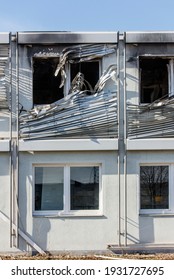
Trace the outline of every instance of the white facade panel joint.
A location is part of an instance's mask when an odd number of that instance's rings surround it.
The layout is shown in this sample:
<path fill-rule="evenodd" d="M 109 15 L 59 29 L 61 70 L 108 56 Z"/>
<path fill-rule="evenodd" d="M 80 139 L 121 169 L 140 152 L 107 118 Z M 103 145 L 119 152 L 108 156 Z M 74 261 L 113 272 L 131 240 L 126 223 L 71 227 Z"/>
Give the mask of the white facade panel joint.
<path fill-rule="evenodd" d="M 44 140 L 30 141 L 26 141 L 20 140 L 19 143 L 19 151 L 88 151 L 111 150 L 117 150 L 118 148 L 118 140 L 116 139 L 62 139 L 60 140 Z"/>

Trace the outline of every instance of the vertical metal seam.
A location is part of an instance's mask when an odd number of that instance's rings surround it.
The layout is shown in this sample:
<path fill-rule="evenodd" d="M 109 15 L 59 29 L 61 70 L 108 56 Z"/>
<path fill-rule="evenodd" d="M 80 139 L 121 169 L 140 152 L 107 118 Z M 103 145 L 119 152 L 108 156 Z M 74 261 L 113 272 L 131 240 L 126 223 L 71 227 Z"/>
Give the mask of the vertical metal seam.
<path fill-rule="evenodd" d="M 127 246 L 127 148 L 126 141 L 127 137 L 126 133 L 127 129 L 127 119 L 126 112 L 127 114 L 126 101 L 127 101 L 126 98 L 127 97 L 126 94 L 126 51 L 125 36 L 125 32 L 124 34 L 124 56 L 123 54 L 124 62 L 124 70 L 123 68 L 124 74 L 124 81 L 123 85 L 124 91 L 124 123 L 123 121 L 124 129 L 124 205 L 125 203 L 124 208 L 125 208 L 124 211 L 124 232 L 125 244 L 123 245 Z"/>
<path fill-rule="evenodd" d="M 18 33 L 16 33 L 16 133 L 17 131 L 16 140 L 16 178 L 15 183 L 16 181 L 15 190 L 15 194 L 16 210 L 15 208 L 16 214 L 16 245 L 18 249 L 18 208 L 18 201 L 19 183 L 19 155 L 18 151 L 19 141 L 19 65 L 18 54 L 19 56 L 18 49 Z"/>
<path fill-rule="evenodd" d="M 13 214 L 12 207 L 12 151 L 13 153 L 12 144 L 12 35 L 10 32 L 9 37 L 9 68 L 10 82 L 10 86 L 9 88 L 10 92 L 9 96 L 10 100 L 10 134 L 10 161 L 9 166 L 10 170 L 10 208 L 9 206 L 10 212 L 10 247 L 12 247 L 12 218 Z"/>
<path fill-rule="evenodd" d="M 117 47 L 117 82 L 118 89 L 117 92 L 117 109 L 118 127 L 118 237 L 119 237 L 118 241 L 118 245 L 121 246 L 121 233 L 120 235 L 121 227 L 121 223 L 120 219 L 121 211 L 121 192 L 120 187 L 121 189 L 120 182 L 120 147 L 120 57 L 119 44 Z M 119 33 L 118 35 L 118 44 L 119 42 Z M 117 202 L 117 199 L 116 200 Z"/>

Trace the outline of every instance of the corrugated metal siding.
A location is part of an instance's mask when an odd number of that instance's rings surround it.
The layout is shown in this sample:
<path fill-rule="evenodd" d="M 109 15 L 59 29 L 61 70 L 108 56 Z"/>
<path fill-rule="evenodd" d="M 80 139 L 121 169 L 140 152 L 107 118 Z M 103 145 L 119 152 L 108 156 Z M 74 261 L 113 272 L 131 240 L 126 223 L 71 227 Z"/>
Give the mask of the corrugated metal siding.
<path fill-rule="evenodd" d="M 5 45 L 1 46 L 0 47 L 0 109 L 5 109 L 9 107 L 9 47 Z"/>
<path fill-rule="evenodd" d="M 174 137 L 174 98 L 159 102 L 156 102 L 152 104 L 142 105 L 130 105 L 132 104 L 127 105 L 127 137 L 130 139 L 151 138 L 155 138 Z"/>
<path fill-rule="evenodd" d="M 34 108 L 29 114 L 23 115 L 20 118 L 20 137 L 24 139 L 42 139 L 50 137 L 65 138 L 88 138 L 93 137 L 106 138 L 110 138 L 117 137 L 117 128 L 118 124 L 117 115 L 117 96 L 116 92 L 105 92 L 103 91 L 94 95 L 87 95 L 82 92 L 76 93 L 62 99 L 57 102 L 55 102 L 55 106 L 36 116 Z"/>

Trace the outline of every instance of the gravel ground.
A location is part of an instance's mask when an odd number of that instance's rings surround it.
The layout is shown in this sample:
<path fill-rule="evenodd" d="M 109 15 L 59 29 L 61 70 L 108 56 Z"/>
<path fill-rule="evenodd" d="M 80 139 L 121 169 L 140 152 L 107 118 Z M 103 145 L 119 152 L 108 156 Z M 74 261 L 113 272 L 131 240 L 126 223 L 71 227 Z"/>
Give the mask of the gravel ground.
<path fill-rule="evenodd" d="M 155 254 L 123 254 L 115 255 L 117 254 L 105 255 L 82 255 L 78 256 L 70 255 L 37 255 L 33 256 L 25 255 L 0 255 L 0 260 L 112 260 L 117 259 L 115 260 L 122 259 L 133 259 L 152 260 L 174 260 L 174 254 L 172 253 L 168 253 L 162 254 L 159 253 Z"/>

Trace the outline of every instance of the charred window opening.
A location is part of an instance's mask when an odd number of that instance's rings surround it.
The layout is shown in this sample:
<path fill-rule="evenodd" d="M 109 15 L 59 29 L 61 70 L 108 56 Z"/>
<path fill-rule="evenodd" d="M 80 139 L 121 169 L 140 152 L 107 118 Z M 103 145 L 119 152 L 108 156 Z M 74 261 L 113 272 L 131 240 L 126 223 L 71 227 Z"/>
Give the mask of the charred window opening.
<path fill-rule="evenodd" d="M 140 61 L 141 86 L 141 93 L 140 102 L 143 103 L 151 103 L 158 99 L 168 95 L 168 80 L 169 82 L 168 75 L 168 67 L 169 61 L 168 59 L 158 58 L 141 58 Z"/>
<path fill-rule="evenodd" d="M 89 84 L 93 90 L 95 86 L 99 79 L 99 61 L 90 61 L 88 62 L 83 62 L 79 63 L 71 64 L 71 82 L 79 72 L 83 74 L 84 76 L 84 81 L 85 79 L 84 85 L 82 89 L 83 90 L 89 90 Z M 85 86 L 86 84 L 86 88 Z"/>
<path fill-rule="evenodd" d="M 63 92 L 63 88 L 59 88 L 61 82 L 61 78 L 59 74 L 57 77 L 54 75 L 56 67 L 59 62 L 59 58 L 55 57 L 49 57 L 51 58 L 46 57 L 48 58 L 33 58 L 33 104 L 36 105 L 46 104 L 50 104 L 64 97 Z"/>

